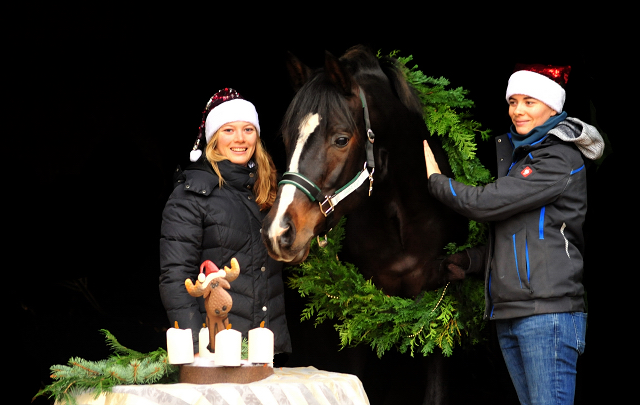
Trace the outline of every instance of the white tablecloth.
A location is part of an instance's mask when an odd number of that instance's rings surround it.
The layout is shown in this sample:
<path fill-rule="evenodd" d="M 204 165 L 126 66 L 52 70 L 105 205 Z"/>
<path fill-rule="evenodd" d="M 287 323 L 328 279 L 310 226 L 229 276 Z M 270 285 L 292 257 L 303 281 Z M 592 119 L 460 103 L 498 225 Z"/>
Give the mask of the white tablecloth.
<path fill-rule="evenodd" d="M 214 404 L 237 405 L 251 404 L 278 405 L 282 404 L 345 405 L 370 404 L 360 380 L 354 375 L 322 371 L 312 367 L 303 368 L 282 368 L 274 369 L 274 375 L 259 381 L 248 384 L 213 384 L 209 385 L 183 384 L 127 385 L 114 387 L 111 393 L 104 394 L 95 399 L 93 393 L 84 393 L 76 397 L 79 405 L 204 405 Z"/>

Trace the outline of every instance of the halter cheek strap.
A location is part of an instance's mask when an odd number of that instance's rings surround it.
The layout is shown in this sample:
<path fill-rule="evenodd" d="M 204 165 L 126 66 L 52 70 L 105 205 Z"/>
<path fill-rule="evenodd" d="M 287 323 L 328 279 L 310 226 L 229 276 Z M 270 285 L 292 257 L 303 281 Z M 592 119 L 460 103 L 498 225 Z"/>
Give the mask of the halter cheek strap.
<path fill-rule="evenodd" d="M 360 187 L 369 178 L 369 195 L 371 195 L 373 182 L 373 176 L 375 168 L 375 162 L 373 154 L 373 144 L 375 137 L 370 125 L 369 114 L 365 96 L 361 88 L 359 88 L 360 96 L 363 107 L 367 138 L 369 142 L 365 143 L 366 159 L 363 169 L 349 182 L 330 196 L 323 195 L 319 187 L 300 173 L 294 172 L 285 172 L 279 184 L 289 184 L 293 185 L 303 192 L 313 202 L 318 202 L 321 210 L 325 217 L 332 213 L 336 205 L 345 198 Z M 369 173 L 368 166 L 371 170 Z"/>

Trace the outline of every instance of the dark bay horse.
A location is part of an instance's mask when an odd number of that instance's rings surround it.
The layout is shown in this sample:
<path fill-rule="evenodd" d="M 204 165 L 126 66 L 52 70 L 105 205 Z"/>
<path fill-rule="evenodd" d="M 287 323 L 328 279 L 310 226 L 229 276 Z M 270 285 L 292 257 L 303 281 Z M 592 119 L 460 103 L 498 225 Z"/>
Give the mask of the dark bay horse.
<path fill-rule="evenodd" d="M 263 223 L 263 237 L 271 256 L 280 261 L 298 263 L 306 258 L 311 240 L 329 230 L 342 216 L 347 215 L 341 260 L 352 263 L 387 294 L 414 298 L 423 290 L 435 289 L 447 282 L 447 275 L 439 271 L 439 264 L 444 253 L 443 248 L 448 242 L 464 243 L 468 222 L 429 196 L 422 144 L 422 140 L 428 139 L 443 173 L 451 175 L 449 164 L 438 138 L 430 135 L 422 118 L 422 109 L 419 99 L 390 59 L 380 60 L 363 46 L 350 48 L 339 60 L 327 52 L 324 69 L 312 71 L 291 55 L 288 66 L 294 85 L 298 90 L 283 119 L 282 131 L 287 157 L 287 169 L 280 186 L 275 204 Z"/>
<path fill-rule="evenodd" d="M 291 55 L 288 62 L 289 73 L 297 91 L 283 118 L 282 131 L 287 157 L 287 170 L 279 187 L 276 201 L 263 223 L 263 238 L 272 257 L 293 264 L 303 261 L 308 254 L 311 240 L 331 229 L 342 216 L 346 216 L 345 233 L 340 259 L 353 264 L 387 294 L 413 298 L 423 290 L 435 289 L 445 284 L 449 277 L 438 269 L 444 253 L 443 247 L 450 242 L 463 243 L 467 235 L 467 221 L 430 197 L 428 190 L 422 140 L 428 140 L 443 173 L 452 174 L 438 136 L 431 136 L 423 120 L 421 103 L 391 59 L 380 59 L 364 47 L 357 46 L 350 49 L 339 59 L 327 52 L 323 69 L 311 70 Z M 447 404 L 451 392 L 463 392 L 451 382 L 466 380 L 452 363 L 439 353 L 414 357 L 391 350 L 380 359 L 366 346 L 338 350 L 338 336 L 332 326 L 325 322 L 316 327 L 291 321 L 290 328 L 294 349 L 287 366 L 314 366 L 321 369 L 355 374 L 362 380 L 372 404 L 416 403 Z M 287 299 L 287 309 L 293 319 L 299 318 L 302 308 L 295 308 L 301 298 L 292 293 Z M 456 368 L 456 376 L 449 379 L 451 366 Z"/>

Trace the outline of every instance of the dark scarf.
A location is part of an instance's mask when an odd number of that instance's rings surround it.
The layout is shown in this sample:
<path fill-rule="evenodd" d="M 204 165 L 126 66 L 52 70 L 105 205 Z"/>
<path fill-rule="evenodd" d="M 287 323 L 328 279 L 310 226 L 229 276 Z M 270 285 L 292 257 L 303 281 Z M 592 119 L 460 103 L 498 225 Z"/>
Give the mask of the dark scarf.
<path fill-rule="evenodd" d="M 247 167 L 235 164 L 226 159 L 218 162 L 218 167 L 225 182 L 237 189 L 252 189 L 257 179 L 257 165 L 255 162 L 251 161 L 253 167 Z M 217 178 L 218 177 L 211 165 L 204 155 L 197 161 L 186 168 L 188 169 L 197 170 L 202 170 L 208 172 Z"/>
<path fill-rule="evenodd" d="M 512 124 L 510 129 L 511 139 L 514 149 L 514 150 L 523 145 L 532 145 L 546 137 L 549 131 L 554 128 L 567 117 L 567 113 L 563 111 L 561 114 L 551 117 L 543 124 L 534 128 L 528 133 L 524 135 L 519 135 Z"/>

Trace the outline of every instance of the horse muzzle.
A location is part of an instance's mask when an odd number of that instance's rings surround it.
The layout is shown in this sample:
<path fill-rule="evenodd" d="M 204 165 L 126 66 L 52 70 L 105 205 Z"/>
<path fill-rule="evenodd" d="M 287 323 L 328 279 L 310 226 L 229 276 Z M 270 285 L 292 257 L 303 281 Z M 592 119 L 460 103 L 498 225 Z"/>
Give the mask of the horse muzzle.
<path fill-rule="evenodd" d="M 270 256 L 276 260 L 294 264 L 301 262 L 307 257 L 311 241 L 316 235 L 315 229 L 323 227 L 326 219 L 317 208 L 317 204 L 311 204 L 308 200 L 302 198 L 287 205 L 278 200 L 264 219 L 262 229 L 262 237 Z"/>

